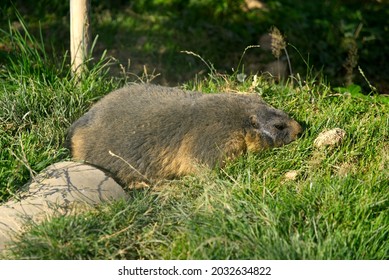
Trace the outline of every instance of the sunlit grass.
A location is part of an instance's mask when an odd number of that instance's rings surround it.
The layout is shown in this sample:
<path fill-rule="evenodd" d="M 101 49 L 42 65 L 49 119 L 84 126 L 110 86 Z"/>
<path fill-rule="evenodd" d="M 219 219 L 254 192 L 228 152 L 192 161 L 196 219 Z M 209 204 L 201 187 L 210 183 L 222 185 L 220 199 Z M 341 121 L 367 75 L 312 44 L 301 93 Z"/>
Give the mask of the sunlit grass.
<path fill-rule="evenodd" d="M 23 259 L 389 259 L 389 223 L 388 160 L 389 113 L 387 103 L 373 98 L 364 98 L 336 92 L 323 81 L 308 75 L 304 79 L 296 77 L 293 83 L 275 83 L 261 76 L 248 75 L 242 83 L 234 76 L 213 73 L 207 78 L 187 83 L 184 87 L 205 92 L 225 91 L 258 92 L 269 104 L 286 111 L 303 124 L 305 129 L 301 138 L 291 144 L 256 155 L 250 154 L 228 164 L 225 168 L 213 170 L 197 177 L 188 177 L 166 183 L 162 188 L 129 191 L 129 199 L 98 207 L 92 211 L 69 217 L 58 217 L 38 225 L 32 225 L 4 258 Z M 34 49 L 33 45 L 42 43 L 19 33 L 7 33 L 16 44 L 7 64 L 1 68 L 0 77 L 3 85 L 0 94 L 0 201 L 5 202 L 26 183 L 33 173 L 68 156 L 62 144 L 67 127 L 84 112 L 101 96 L 120 84 L 104 76 L 104 62 L 98 63 L 80 81 L 72 78 L 67 63 L 55 64 L 48 54 L 42 55 L 42 48 Z M 320 150 L 313 147 L 313 141 L 323 129 L 339 127 L 346 131 L 346 137 L 339 146 Z M 293 179 L 287 179 L 284 174 L 293 170 L 298 175 Z"/>

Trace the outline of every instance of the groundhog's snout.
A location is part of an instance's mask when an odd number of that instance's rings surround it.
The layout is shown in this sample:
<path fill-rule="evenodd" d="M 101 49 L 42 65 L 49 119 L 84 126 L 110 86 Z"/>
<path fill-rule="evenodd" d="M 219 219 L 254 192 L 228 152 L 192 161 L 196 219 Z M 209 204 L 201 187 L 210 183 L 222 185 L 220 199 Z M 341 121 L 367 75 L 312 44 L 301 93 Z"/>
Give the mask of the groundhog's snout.
<path fill-rule="evenodd" d="M 290 139 L 285 139 L 285 144 L 287 144 L 295 140 L 299 137 L 300 137 L 303 131 L 302 126 L 296 121 L 292 119 L 288 122 L 288 124 L 285 128 L 281 129 L 281 132 L 285 130 L 287 130 L 287 135 L 290 137 L 285 137 Z"/>
<path fill-rule="evenodd" d="M 262 130 L 262 139 L 266 142 L 268 147 L 279 147 L 290 143 L 298 138 L 301 134 L 303 130 L 301 125 L 296 121 L 292 119 L 288 118 L 285 120 L 277 120 L 274 122 L 270 122 L 268 126 L 264 126 Z"/>

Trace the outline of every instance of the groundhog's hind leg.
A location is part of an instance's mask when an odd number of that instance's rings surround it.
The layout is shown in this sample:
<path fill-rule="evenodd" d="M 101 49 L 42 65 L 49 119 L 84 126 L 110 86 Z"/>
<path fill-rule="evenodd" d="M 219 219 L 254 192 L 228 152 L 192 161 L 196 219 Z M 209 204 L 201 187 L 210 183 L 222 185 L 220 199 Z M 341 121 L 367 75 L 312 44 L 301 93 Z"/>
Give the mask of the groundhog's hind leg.
<path fill-rule="evenodd" d="M 70 151 L 73 159 L 78 160 L 85 160 L 86 158 L 86 135 L 88 135 L 89 134 L 85 131 L 89 130 L 86 128 L 82 128 L 78 127 L 73 129 L 69 132 L 67 141 L 66 145 L 67 147 Z"/>

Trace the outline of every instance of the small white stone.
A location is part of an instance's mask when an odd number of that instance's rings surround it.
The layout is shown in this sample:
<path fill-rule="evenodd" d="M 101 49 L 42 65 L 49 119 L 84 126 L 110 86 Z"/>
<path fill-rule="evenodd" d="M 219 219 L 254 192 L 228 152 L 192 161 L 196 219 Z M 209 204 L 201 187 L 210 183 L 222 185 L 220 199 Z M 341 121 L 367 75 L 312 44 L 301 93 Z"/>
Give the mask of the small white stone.
<path fill-rule="evenodd" d="M 340 128 L 334 128 L 334 129 L 323 131 L 320 133 L 314 141 L 313 145 L 317 148 L 321 148 L 327 146 L 334 146 L 338 145 L 342 142 L 345 137 L 346 133 L 346 131 Z"/>
<path fill-rule="evenodd" d="M 287 172 L 286 172 L 283 177 L 284 180 L 287 181 L 295 181 L 297 178 L 299 174 L 300 173 L 296 170 L 291 170 Z"/>

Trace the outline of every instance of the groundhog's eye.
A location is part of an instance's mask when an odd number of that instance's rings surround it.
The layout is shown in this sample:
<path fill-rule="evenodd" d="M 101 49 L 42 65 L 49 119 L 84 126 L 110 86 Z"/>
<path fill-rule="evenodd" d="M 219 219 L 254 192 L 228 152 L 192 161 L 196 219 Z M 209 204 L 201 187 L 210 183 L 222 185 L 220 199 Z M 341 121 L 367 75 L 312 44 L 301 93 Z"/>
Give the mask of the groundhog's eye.
<path fill-rule="evenodd" d="M 275 128 L 279 130 L 285 130 L 283 129 L 287 128 L 286 124 L 285 124 L 281 123 L 283 124 L 278 124 L 274 125 Z"/>

